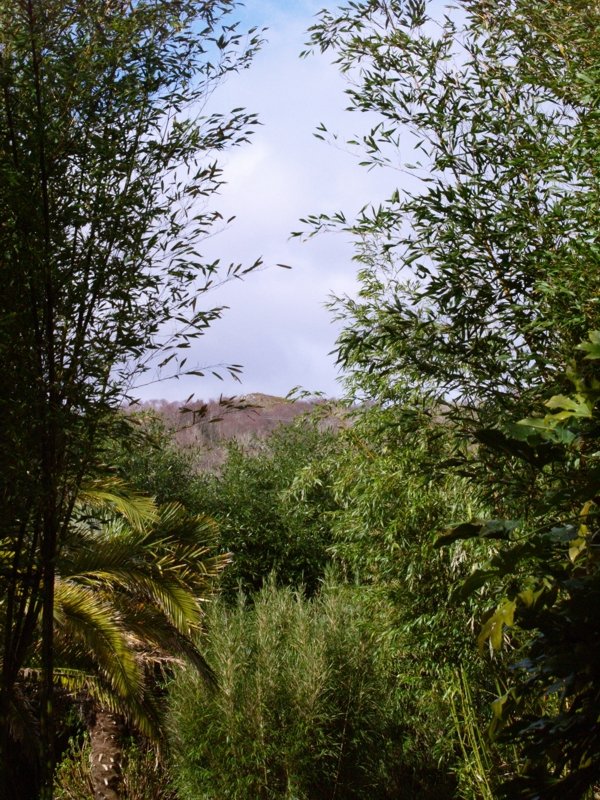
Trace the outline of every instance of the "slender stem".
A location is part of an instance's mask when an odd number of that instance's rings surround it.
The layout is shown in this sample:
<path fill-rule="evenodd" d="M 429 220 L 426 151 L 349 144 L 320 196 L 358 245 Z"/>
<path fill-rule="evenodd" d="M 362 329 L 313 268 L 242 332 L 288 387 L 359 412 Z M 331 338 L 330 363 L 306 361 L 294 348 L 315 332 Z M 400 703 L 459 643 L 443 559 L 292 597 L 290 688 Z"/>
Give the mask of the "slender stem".
<path fill-rule="evenodd" d="M 45 422 L 42 441 L 41 464 L 42 469 L 41 482 L 44 499 L 41 554 L 42 593 L 41 604 L 42 626 L 41 657 L 42 669 L 40 734 L 42 753 L 42 782 L 41 797 L 45 800 L 52 800 L 53 793 L 54 753 L 54 725 L 53 704 L 54 682 L 54 587 L 58 524 L 57 493 L 57 393 L 55 369 L 55 304 L 52 268 L 50 257 L 51 223 L 46 145 L 46 131 L 42 68 L 37 31 L 38 23 L 33 0 L 27 0 L 27 10 L 30 38 L 30 53 L 34 80 L 40 189 L 42 204 L 42 223 L 43 235 L 42 266 L 44 293 L 44 343 L 45 367 L 42 382 L 45 387 Z"/>

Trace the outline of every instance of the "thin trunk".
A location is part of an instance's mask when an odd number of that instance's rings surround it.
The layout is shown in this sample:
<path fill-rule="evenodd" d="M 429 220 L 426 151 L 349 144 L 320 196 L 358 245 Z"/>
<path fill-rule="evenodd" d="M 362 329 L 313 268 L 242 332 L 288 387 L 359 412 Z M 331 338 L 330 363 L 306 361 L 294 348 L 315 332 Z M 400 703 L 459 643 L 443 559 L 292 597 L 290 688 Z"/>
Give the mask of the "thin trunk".
<path fill-rule="evenodd" d="M 48 166 L 46 148 L 46 101 L 44 89 L 43 40 L 40 16 L 43 7 L 33 0 L 27 0 L 26 10 L 28 19 L 31 63 L 34 84 L 37 131 L 37 153 L 39 173 L 38 177 L 41 200 L 40 218 L 42 235 L 41 268 L 43 279 L 43 335 L 41 352 L 43 356 L 41 379 L 44 387 L 46 419 L 41 457 L 44 500 L 44 522 L 41 552 L 42 584 L 41 698 L 40 739 L 42 755 L 42 784 L 41 799 L 52 800 L 55 759 L 53 694 L 54 688 L 54 589 L 59 522 L 57 481 L 59 473 L 57 444 L 59 399 L 57 389 L 55 350 L 56 327 L 55 322 L 55 290 L 51 260 L 51 221 Z"/>
<path fill-rule="evenodd" d="M 42 673 L 40 729 L 40 738 L 42 749 L 42 790 L 41 797 L 45 800 L 53 800 L 53 779 L 55 762 L 54 733 L 55 725 L 53 704 L 54 700 L 54 593 L 55 573 L 56 529 L 55 520 L 51 518 L 45 536 L 43 559 L 42 616 L 42 634 L 41 651 Z"/>
<path fill-rule="evenodd" d="M 31 644 L 40 611 L 39 595 L 40 571 L 34 562 L 39 559 L 38 539 L 41 532 L 38 525 L 33 523 L 30 542 L 24 557 L 21 561 L 15 560 L 8 584 L 6 595 L 6 609 L 4 621 L 2 664 L 0 679 L 0 798 L 20 800 L 20 796 L 13 788 L 14 764 L 11 759 L 11 719 L 14 713 L 12 709 L 15 693 L 15 686 L 25 655 Z M 21 548 L 21 543 L 17 542 L 17 548 Z"/>

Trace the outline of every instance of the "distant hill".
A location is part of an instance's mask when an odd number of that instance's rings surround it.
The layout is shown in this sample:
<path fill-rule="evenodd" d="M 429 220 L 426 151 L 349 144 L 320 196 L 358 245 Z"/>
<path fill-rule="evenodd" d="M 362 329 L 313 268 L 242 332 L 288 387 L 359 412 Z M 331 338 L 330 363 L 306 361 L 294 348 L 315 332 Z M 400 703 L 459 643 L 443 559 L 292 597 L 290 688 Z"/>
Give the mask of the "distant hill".
<path fill-rule="evenodd" d="M 341 427 L 345 425 L 345 410 L 339 402 L 334 400 L 311 399 L 295 400 L 259 393 L 207 401 L 198 401 L 185 405 L 181 403 L 158 400 L 138 404 L 128 412 L 154 412 L 171 432 L 175 441 L 183 448 L 199 449 L 199 464 L 201 468 L 213 468 L 222 463 L 227 442 L 233 440 L 249 444 L 257 438 L 264 438 L 281 424 L 289 424 L 300 416 L 314 412 L 320 412 L 319 424 L 324 428 Z"/>

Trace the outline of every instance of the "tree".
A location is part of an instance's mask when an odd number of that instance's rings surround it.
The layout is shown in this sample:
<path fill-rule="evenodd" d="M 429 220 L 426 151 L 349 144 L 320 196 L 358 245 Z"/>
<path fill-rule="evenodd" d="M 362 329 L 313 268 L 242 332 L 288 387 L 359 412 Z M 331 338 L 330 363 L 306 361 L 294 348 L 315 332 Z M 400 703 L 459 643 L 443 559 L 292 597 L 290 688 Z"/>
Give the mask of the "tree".
<path fill-rule="evenodd" d="M 224 577 L 223 590 L 232 600 L 241 589 L 248 594 L 258 591 L 267 577 L 272 574 L 279 584 L 302 588 L 310 595 L 318 591 L 329 560 L 328 548 L 331 542 L 328 514 L 335 504 L 328 483 L 328 474 L 321 468 L 326 460 L 335 458 L 338 451 L 338 437 L 335 431 L 320 428 L 318 411 L 314 419 L 307 417 L 288 425 L 281 425 L 264 441 L 257 439 L 245 445 L 234 441 L 230 443 L 226 460 L 219 475 L 202 475 L 195 489 L 198 504 L 219 523 L 221 548 L 232 553 L 232 564 Z M 319 475 L 310 482 L 301 498 L 295 494 L 295 483 L 307 469 Z"/>
<path fill-rule="evenodd" d="M 83 507 L 73 525 L 57 568 L 56 597 L 57 640 L 57 676 L 68 690 L 85 693 L 95 701 L 95 720 L 91 737 L 91 777 L 97 792 L 105 786 L 107 745 L 118 758 L 119 746 L 119 721 L 122 714 L 136 729 L 160 744 L 165 693 L 159 678 L 167 676 L 176 664 L 187 663 L 210 684 L 213 680 L 212 672 L 199 650 L 197 642 L 203 619 L 202 605 L 211 591 L 213 580 L 229 562 L 228 555 L 215 555 L 216 525 L 209 518 L 192 515 L 176 504 L 150 509 L 139 520 L 139 497 L 128 504 L 135 511 L 131 520 Z M 102 487 L 100 498 L 106 507 L 106 488 Z M 116 799 L 118 786 L 110 787 Z M 89 492 L 86 499 L 94 498 L 95 492 Z M 118 781 L 117 763 L 113 777 Z"/>
<path fill-rule="evenodd" d="M 132 492 L 120 480 L 106 478 L 83 487 L 58 560 L 55 584 L 55 682 L 61 689 L 60 696 L 84 699 L 91 712 L 91 776 L 95 789 L 118 794 L 113 783 L 119 781 L 120 721 L 123 717 L 139 732 L 158 744 L 163 731 L 164 679 L 176 664 L 187 663 L 210 684 L 214 676 L 196 645 L 203 618 L 202 606 L 214 584 L 214 579 L 230 561 L 228 555 L 216 555 L 216 525 L 211 519 L 190 514 L 176 503 L 158 507 L 148 498 Z M 21 707 L 13 700 L 13 717 L 20 746 L 32 750 L 28 743 L 36 742 L 34 722 L 23 691 Z M 20 680 L 30 684 L 40 667 L 40 647 L 35 647 L 27 664 L 27 677 Z M 24 787 L 18 780 L 23 769 L 24 758 L 13 772 L 15 785 L 23 793 Z M 112 753 L 114 769 L 109 758 Z"/>
<path fill-rule="evenodd" d="M 384 204 L 366 207 L 354 222 L 342 215 L 309 217 L 313 231 L 342 227 L 354 233 L 362 289 L 357 299 L 340 298 L 334 306 L 346 324 L 339 341 L 338 359 L 351 373 L 351 388 L 378 399 L 396 401 L 400 391 L 418 387 L 440 398 L 476 408 L 480 417 L 487 408 L 531 408 L 531 395 L 551 379 L 560 384 L 573 347 L 597 321 L 598 264 L 597 253 L 598 202 L 594 140 L 597 124 L 591 66 L 596 49 L 597 15 L 583 2 L 565 12 L 561 3 L 465 2 L 444 16 L 435 16 L 421 0 L 352 3 L 323 13 L 310 31 L 312 46 L 333 53 L 341 71 L 349 76 L 349 108 L 376 116 L 372 130 L 349 143 L 359 148 L 364 165 L 398 170 L 399 188 Z M 573 45 L 566 49 L 549 20 L 560 21 L 559 29 Z"/>
<path fill-rule="evenodd" d="M 431 478 L 439 479 L 449 467 L 470 478 L 486 496 L 492 519 L 470 519 L 451 529 L 440 541 L 477 537 L 492 546 L 489 564 L 477 566 L 453 597 L 496 591 L 499 603 L 485 615 L 478 641 L 497 650 L 507 635 L 521 659 L 504 677 L 510 691 L 495 703 L 495 726 L 511 719 L 503 734 L 518 746 L 522 761 L 504 788 L 507 797 L 583 797 L 598 782 L 597 701 L 598 629 L 591 610 L 597 603 L 597 378 L 586 369 L 573 371 L 571 363 L 578 342 L 598 327 L 598 85 L 598 10 L 587 2 L 463 2 L 444 18 L 430 16 L 425 2 L 373 0 L 323 12 L 311 32 L 312 45 L 332 52 L 351 82 L 347 93 L 353 110 L 374 112 L 379 118 L 368 134 L 354 139 L 369 166 L 399 167 L 413 176 L 385 203 L 365 209 L 353 223 L 341 214 L 308 218 L 314 229 L 344 227 L 356 235 L 361 288 L 358 299 L 342 298 L 335 305 L 346 326 L 339 341 L 339 361 L 351 371 L 350 388 L 387 406 L 402 406 L 413 394 L 425 392 L 456 444 L 454 457 L 431 469 Z M 597 359 L 597 333 L 581 348 Z M 576 382 L 575 393 L 567 390 L 569 374 Z M 410 166 L 400 146 L 412 151 Z"/>
<path fill-rule="evenodd" d="M 223 179 L 213 153 L 246 141 L 256 118 L 239 108 L 227 114 L 205 111 L 209 96 L 223 78 L 247 66 L 261 41 L 255 30 L 245 38 L 229 20 L 235 0 L 159 0 L 68 2 L 61 0 L 23 0 L 0 4 L 0 231 L 2 268 L 0 353 L 2 357 L 0 461 L 3 474 L 0 538 L 6 566 L 2 573 L 2 671 L 0 681 L 0 722 L 3 764 L 6 757 L 7 717 L 12 689 L 33 642 L 38 619 L 42 619 L 42 739 L 46 742 L 45 783 L 51 786 L 54 586 L 56 562 L 82 479 L 93 461 L 97 443 L 115 416 L 110 412 L 156 355 L 160 366 L 175 365 L 175 371 L 185 369 L 185 350 L 220 313 L 220 309 L 199 310 L 196 298 L 218 279 L 219 262 L 205 262 L 198 248 L 202 238 L 221 215 L 204 204 L 218 189 Z M 231 265 L 224 273 L 239 276 L 254 266 Z"/>

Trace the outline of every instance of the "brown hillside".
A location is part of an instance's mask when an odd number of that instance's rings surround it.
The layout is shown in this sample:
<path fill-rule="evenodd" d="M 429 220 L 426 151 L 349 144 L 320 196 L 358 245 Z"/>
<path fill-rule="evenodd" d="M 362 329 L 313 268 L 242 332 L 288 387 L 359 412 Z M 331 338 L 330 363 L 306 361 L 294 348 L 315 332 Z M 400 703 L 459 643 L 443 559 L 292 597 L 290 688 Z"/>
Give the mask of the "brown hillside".
<path fill-rule="evenodd" d="M 225 454 L 225 444 L 233 439 L 248 444 L 257 438 L 264 438 L 281 424 L 289 424 L 301 415 L 319 411 L 323 412 L 320 424 L 324 427 L 337 427 L 343 425 L 344 411 L 338 402 L 318 399 L 293 400 L 260 393 L 254 393 L 249 395 L 208 401 L 195 401 L 186 405 L 176 402 L 157 400 L 141 403 L 130 410 L 135 412 L 154 412 L 171 432 L 175 441 L 182 447 L 197 450 L 200 469 L 214 468 L 221 464 Z"/>

